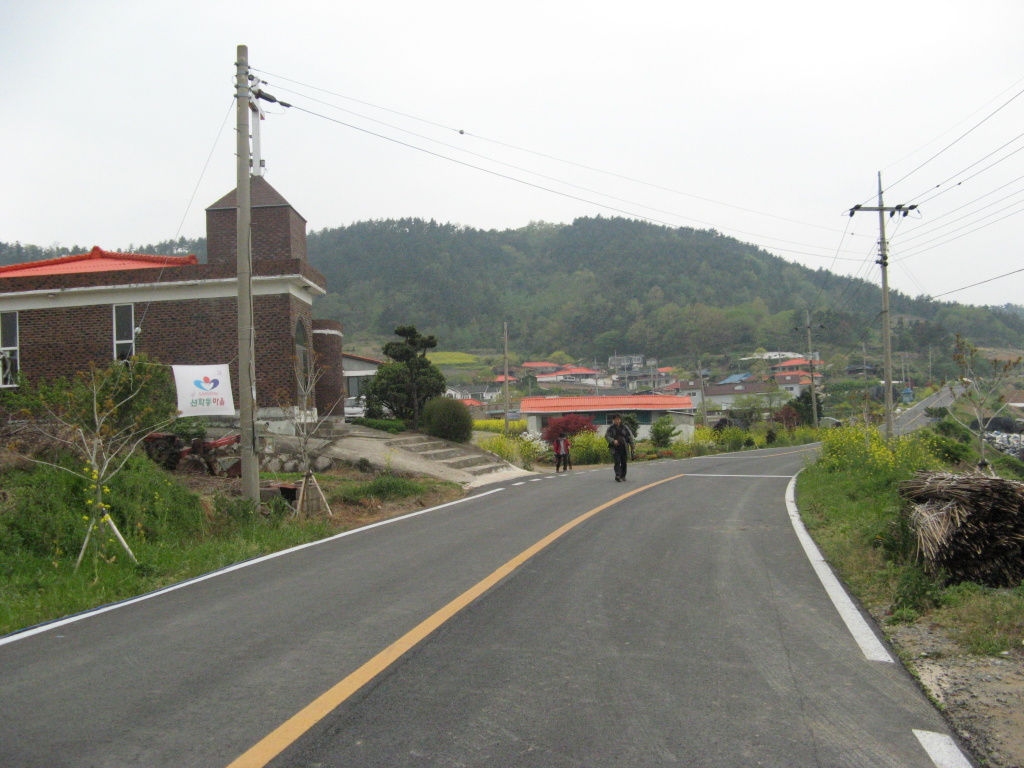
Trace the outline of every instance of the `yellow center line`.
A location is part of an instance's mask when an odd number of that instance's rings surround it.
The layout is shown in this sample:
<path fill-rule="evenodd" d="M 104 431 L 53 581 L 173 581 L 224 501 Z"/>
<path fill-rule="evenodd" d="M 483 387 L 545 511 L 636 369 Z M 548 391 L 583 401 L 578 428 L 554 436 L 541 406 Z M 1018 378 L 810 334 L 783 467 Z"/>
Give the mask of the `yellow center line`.
<path fill-rule="evenodd" d="M 638 493 L 683 476 L 678 474 L 628 492 L 592 509 L 560 527 L 516 556 L 432 615 L 368 661 L 286 721 L 231 763 L 227 768 L 262 768 L 361 688 L 460 611 L 532 557 L 572 529 L 596 514 Z"/>

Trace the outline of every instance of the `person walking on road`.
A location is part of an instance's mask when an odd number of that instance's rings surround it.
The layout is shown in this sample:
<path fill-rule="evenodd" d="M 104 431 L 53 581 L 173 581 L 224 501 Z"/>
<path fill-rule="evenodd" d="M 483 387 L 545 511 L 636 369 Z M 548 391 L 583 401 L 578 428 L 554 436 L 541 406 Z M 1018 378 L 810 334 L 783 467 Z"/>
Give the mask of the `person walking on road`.
<path fill-rule="evenodd" d="M 555 459 L 555 464 L 556 474 L 560 471 L 567 471 L 571 467 L 570 460 L 570 443 L 568 437 L 562 432 L 552 443 Z"/>
<path fill-rule="evenodd" d="M 628 452 L 634 448 L 634 439 L 629 427 L 623 423 L 620 415 L 616 413 L 612 417 L 612 423 L 606 431 L 605 438 L 608 443 L 613 457 L 615 477 L 616 482 L 625 482 L 627 470 Z"/>

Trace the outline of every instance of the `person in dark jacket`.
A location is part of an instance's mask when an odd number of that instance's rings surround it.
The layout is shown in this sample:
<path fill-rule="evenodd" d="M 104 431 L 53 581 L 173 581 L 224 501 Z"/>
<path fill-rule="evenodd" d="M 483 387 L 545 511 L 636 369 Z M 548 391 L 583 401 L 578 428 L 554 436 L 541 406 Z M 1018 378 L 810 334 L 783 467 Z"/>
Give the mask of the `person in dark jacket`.
<path fill-rule="evenodd" d="M 605 438 L 608 443 L 613 457 L 615 477 L 616 482 L 624 482 L 626 478 L 628 456 L 634 445 L 633 435 L 628 427 L 623 423 L 620 415 L 616 413 L 612 417 L 612 423 L 606 431 Z"/>

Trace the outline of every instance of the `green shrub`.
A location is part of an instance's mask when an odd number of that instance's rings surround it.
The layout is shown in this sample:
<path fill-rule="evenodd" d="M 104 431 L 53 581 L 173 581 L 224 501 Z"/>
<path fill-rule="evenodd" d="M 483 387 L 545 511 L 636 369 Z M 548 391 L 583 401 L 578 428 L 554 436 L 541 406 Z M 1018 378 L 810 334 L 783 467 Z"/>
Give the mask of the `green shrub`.
<path fill-rule="evenodd" d="M 613 460 L 607 442 L 602 435 L 590 432 L 584 432 L 575 436 L 571 442 L 570 451 L 570 457 L 573 465 L 579 465 L 609 463 Z"/>
<path fill-rule="evenodd" d="M 505 423 L 504 419 L 473 420 L 473 429 L 477 431 L 485 431 L 500 434 L 505 433 Z M 520 434 L 526 431 L 527 427 L 527 423 L 525 419 L 519 419 L 508 421 L 508 434 Z"/>
<path fill-rule="evenodd" d="M 651 442 L 657 448 L 668 448 L 671 444 L 673 438 L 679 434 L 679 430 L 677 429 L 670 416 L 664 415 L 656 420 L 652 426 L 651 431 Z"/>
<path fill-rule="evenodd" d="M 424 431 L 431 436 L 460 443 L 468 442 L 472 438 L 473 421 L 469 408 L 464 402 L 443 396 L 431 399 L 425 405 L 421 417 L 421 421 Z"/>
<path fill-rule="evenodd" d="M 491 452 L 508 462 L 526 469 L 531 469 L 534 464 L 544 452 L 544 447 L 542 443 L 529 437 L 519 436 L 513 437 L 502 435 L 496 435 L 483 440 L 478 444 L 480 448 Z"/>
<path fill-rule="evenodd" d="M 952 438 L 941 435 L 935 435 L 930 442 L 930 448 L 933 454 L 945 463 L 953 465 L 964 463 L 970 460 L 973 452 L 969 446 L 957 441 Z"/>
<path fill-rule="evenodd" d="M 426 487 L 421 483 L 389 472 L 385 472 L 368 482 L 356 482 L 338 489 L 331 494 L 330 501 L 342 501 L 352 504 L 371 497 L 380 500 L 390 500 L 417 495 L 426 492 Z"/>
<path fill-rule="evenodd" d="M 739 451 L 743 446 L 747 436 L 746 430 L 736 426 L 726 426 L 716 434 L 716 442 L 724 451 Z"/>
<path fill-rule="evenodd" d="M 396 419 L 355 418 L 350 422 L 353 424 L 364 426 L 369 428 L 396 434 L 406 429 L 406 425 L 402 420 Z"/>
<path fill-rule="evenodd" d="M 967 428 L 951 419 L 944 419 L 933 426 L 932 429 L 940 435 L 953 439 L 959 442 L 968 444 L 972 442 L 974 438 L 973 434 Z"/>

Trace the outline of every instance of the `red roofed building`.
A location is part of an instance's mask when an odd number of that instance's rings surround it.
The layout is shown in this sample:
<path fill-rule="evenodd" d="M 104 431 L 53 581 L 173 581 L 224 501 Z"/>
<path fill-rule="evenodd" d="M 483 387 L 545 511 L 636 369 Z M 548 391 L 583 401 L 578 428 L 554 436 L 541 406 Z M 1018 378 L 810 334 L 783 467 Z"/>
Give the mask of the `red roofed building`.
<path fill-rule="evenodd" d="M 554 382 L 558 381 L 573 382 L 583 382 L 596 384 L 596 379 L 600 374 L 600 372 L 584 367 L 574 366 L 567 366 L 548 374 L 537 375 L 538 382 Z"/>
<path fill-rule="evenodd" d="M 693 427 L 693 405 L 689 397 L 670 395 L 620 395 L 614 396 L 566 397 L 524 397 L 520 404 L 520 412 L 527 420 L 527 427 L 530 432 L 540 433 L 550 419 L 573 413 L 592 417 L 594 424 L 600 427 L 611 423 L 611 414 L 616 413 L 634 413 L 640 423 L 639 438 L 649 437 L 652 423 L 662 416 L 669 415 L 685 437 L 692 437 Z"/>
<path fill-rule="evenodd" d="M 90 366 L 140 353 L 167 364 L 230 364 L 234 395 L 238 403 L 237 288 L 235 246 L 237 211 L 234 190 L 207 209 L 208 263 L 200 264 L 196 256 L 158 256 L 105 251 L 97 247 L 84 254 L 0 267 L 0 358 L 5 362 L 0 387 L 16 386 L 18 371 L 30 381 L 70 376 Z M 325 277 L 306 262 L 305 221 L 262 177 L 253 177 L 251 183 L 256 390 L 260 418 L 273 418 L 279 405 L 295 405 L 298 396 L 294 360 L 314 353 L 326 372 L 314 393 L 321 414 L 344 397 L 340 323 L 312 320 L 312 298 L 325 292 Z"/>
<path fill-rule="evenodd" d="M 786 360 L 771 366 L 770 370 L 774 373 L 779 372 L 791 372 L 814 367 L 819 368 L 824 367 L 824 362 L 820 360 L 811 361 L 804 358 L 795 358 Z"/>

